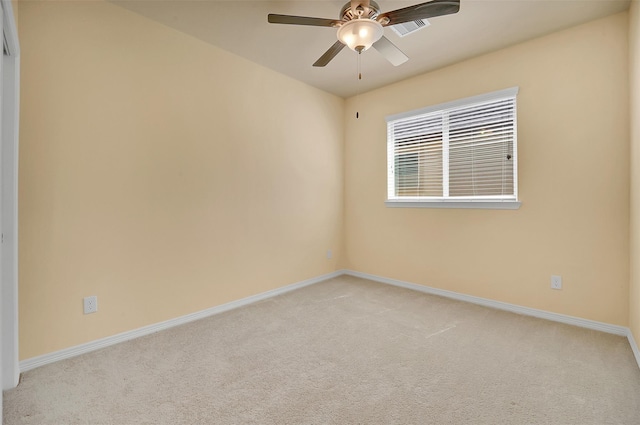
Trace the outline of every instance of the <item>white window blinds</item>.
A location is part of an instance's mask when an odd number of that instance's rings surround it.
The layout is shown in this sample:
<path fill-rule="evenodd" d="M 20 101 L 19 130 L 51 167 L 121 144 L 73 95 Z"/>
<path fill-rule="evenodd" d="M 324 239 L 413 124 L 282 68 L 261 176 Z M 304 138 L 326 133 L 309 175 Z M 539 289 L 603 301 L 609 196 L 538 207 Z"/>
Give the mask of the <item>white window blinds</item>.
<path fill-rule="evenodd" d="M 467 201 L 490 200 L 517 201 L 516 88 L 453 102 L 395 116 L 388 118 L 388 200 Z"/>

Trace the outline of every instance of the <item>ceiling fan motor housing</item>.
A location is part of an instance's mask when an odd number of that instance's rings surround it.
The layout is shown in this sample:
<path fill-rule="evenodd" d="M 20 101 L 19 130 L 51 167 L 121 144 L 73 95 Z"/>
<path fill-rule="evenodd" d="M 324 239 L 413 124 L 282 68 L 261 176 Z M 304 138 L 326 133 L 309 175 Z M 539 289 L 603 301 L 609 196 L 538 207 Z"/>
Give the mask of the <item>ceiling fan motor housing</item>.
<path fill-rule="evenodd" d="M 346 3 L 341 10 L 340 15 L 340 19 L 343 21 L 349 21 L 354 19 L 363 18 L 375 20 L 380 13 L 380 9 L 378 4 L 374 1 L 370 1 L 368 6 L 364 7 L 360 6 L 358 8 L 358 13 L 360 14 L 355 14 L 351 7 L 351 3 Z"/>

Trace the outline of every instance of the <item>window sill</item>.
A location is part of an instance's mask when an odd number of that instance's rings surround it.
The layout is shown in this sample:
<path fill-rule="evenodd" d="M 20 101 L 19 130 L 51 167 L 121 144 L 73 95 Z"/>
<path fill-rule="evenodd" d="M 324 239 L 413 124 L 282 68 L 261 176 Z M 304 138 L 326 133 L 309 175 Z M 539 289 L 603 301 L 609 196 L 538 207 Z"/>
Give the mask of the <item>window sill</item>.
<path fill-rule="evenodd" d="M 510 201 L 475 201 L 435 200 L 422 200 L 418 201 L 414 200 L 409 201 L 401 200 L 387 200 L 384 204 L 388 207 L 399 208 L 437 208 L 460 209 L 501 209 L 514 210 L 520 208 L 521 202 L 509 200 Z"/>

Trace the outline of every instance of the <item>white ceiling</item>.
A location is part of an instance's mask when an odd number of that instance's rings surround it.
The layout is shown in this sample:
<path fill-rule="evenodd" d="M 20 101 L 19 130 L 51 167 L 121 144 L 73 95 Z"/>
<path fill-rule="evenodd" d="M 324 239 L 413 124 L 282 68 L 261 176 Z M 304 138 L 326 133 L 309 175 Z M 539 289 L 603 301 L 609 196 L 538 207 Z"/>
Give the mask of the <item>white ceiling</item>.
<path fill-rule="evenodd" d="M 341 97 L 348 97 L 463 60 L 562 29 L 628 9 L 630 0 L 461 0 L 460 11 L 456 14 L 430 19 L 431 25 L 403 38 L 398 37 L 390 28 L 385 29 L 385 36 L 409 56 L 409 61 L 397 67 L 393 66 L 372 48 L 361 56 L 362 81 L 357 81 L 357 54 L 346 48 L 324 68 L 316 68 L 311 66 L 336 40 L 336 28 L 267 24 L 267 14 L 271 13 L 339 19 L 340 8 L 348 1 L 323 0 L 272 1 L 216 0 L 112 0 L 118 5 L 254 62 Z M 377 0 L 382 12 L 420 3 L 425 0 L 404 1 Z"/>

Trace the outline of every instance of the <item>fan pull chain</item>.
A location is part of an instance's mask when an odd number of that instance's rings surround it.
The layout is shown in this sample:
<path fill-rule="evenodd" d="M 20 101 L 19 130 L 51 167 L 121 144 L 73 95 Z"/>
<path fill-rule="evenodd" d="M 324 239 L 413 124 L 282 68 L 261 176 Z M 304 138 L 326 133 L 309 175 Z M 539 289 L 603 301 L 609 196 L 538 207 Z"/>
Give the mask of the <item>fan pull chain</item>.
<path fill-rule="evenodd" d="M 360 83 L 362 79 L 361 66 L 361 51 L 358 52 L 357 61 L 357 69 L 358 79 L 356 97 L 356 104 L 359 104 L 359 100 L 360 90 L 361 88 Z M 356 119 L 359 119 L 359 113 L 360 112 L 356 111 Z"/>

